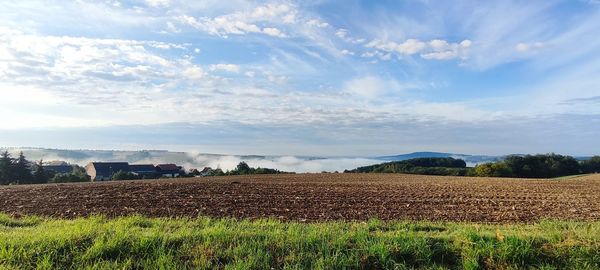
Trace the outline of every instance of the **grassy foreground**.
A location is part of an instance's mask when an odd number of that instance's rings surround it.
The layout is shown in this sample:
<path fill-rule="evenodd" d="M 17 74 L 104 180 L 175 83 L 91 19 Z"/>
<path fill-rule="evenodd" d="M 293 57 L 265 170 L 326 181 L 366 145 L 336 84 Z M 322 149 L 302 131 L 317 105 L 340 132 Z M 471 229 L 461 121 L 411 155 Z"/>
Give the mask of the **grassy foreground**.
<path fill-rule="evenodd" d="M 526 268 L 561 269 L 600 269 L 600 222 L 585 223 L 545 221 L 534 225 L 486 225 L 451 223 L 413 222 L 383 222 L 374 220 L 367 222 L 333 222 L 310 224 L 288 223 L 271 220 L 248 221 L 244 220 L 203 218 L 189 219 L 146 218 L 139 216 L 112 219 L 97 217 L 64 220 L 29 217 L 15 219 L 0 213 L 0 269 L 212 269 L 216 268 L 233 269 L 462 269 L 521 269 Z"/>

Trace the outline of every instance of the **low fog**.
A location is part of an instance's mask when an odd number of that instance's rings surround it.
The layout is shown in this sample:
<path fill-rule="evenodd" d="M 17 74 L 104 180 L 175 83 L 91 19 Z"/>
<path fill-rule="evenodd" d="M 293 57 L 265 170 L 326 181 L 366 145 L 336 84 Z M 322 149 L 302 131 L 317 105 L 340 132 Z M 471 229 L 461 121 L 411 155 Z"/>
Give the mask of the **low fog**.
<path fill-rule="evenodd" d="M 283 171 L 302 173 L 316 173 L 324 171 L 330 172 L 341 171 L 367 165 L 380 163 L 383 161 L 372 158 L 348 157 L 308 157 L 286 156 L 248 156 L 226 155 L 184 152 L 152 151 L 116 151 L 94 150 L 64 150 L 42 149 L 27 149 L 14 148 L 6 149 L 16 157 L 22 150 L 28 160 L 35 161 L 42 159 L 46 161 L 64 161 L 82 166 L 90 162 L 126 161 L 132 164 L 149 164 L 174 163 L 182 166 L 187 170 L 194 168 L 201 169 L 205 167 L 220 168 L 224 170 L 230 170 L 243 161 L 247 163 L 252 167 L 274 168 Z"/>

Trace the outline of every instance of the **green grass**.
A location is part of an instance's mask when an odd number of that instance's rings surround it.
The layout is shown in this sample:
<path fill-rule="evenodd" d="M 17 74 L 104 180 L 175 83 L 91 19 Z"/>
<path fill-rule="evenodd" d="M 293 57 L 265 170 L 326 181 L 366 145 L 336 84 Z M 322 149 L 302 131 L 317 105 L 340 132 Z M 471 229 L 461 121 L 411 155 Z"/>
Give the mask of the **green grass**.
<path fill-rule="evenodd" d="M 0 214 L 0 269 L 297 269 L 566 269 L 600 269 L 600 222 L 590 223 L 547 221 L 529 225 L 486 225 L 455 223 L 411 222 L 406 221 L 388 222 L 373 220 L 366 222 L 333 222 L 309 224 L 280 222 L 273 220 L 245 220 L 204 218 L 188 219 L 149 218 L 135 216 L 113 219 L 101 217 L 82 218 L 73 220 L 48 219 L 31 217 L 16 219 Z"/>

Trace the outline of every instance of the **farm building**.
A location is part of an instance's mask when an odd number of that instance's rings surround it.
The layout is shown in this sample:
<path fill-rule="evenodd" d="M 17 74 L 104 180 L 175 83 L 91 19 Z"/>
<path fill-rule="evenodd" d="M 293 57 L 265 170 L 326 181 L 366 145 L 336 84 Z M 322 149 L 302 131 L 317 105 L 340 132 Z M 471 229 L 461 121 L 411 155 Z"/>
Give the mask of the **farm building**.
<path fill-rule="evenodd" d="M 177 164 L 160 164 L 156 166 L 156 167 L 158 174 L 164 177 L 177 177 L 181 175 L 182 173 L 183 168 L 180 166 L 175 165 Z"/>
<path fill-rule="evenodd" d="M 212 175 L 213 171 L 213 169 L 209 167 L 206 167 L 201 171 L 199 173 L 202 177 L 203 175 L 203 177 Z"/>
<path fill-rule="evenodd" d="M 105 181 L 112 180 L 112 175 L 120 171 L 130 172 L 129 164 L 126 162 L 89 162 L 85 167 L 86 173 L 91 177 L 92 181 Z"/>
<path fill-rule="evenodd" d="M 155 166 L 151 164 L 141 164 L 137 165 L 135 164 L 131 164 L 133 165 L 129 165 L 129 172 L 134 173 L 132 174 L 144 177 L 153 177 L 157 175 L 157 170 Z"/>
<path fill-rule="evenodd" d="M 48 171 L 56 173 L 60 173 L 64 174 L 73 172 L 73 165 L 66 163 L 68 162 L 60 161 L 52 161 L 44 164 L 43 167 L 46 171 Z"/>

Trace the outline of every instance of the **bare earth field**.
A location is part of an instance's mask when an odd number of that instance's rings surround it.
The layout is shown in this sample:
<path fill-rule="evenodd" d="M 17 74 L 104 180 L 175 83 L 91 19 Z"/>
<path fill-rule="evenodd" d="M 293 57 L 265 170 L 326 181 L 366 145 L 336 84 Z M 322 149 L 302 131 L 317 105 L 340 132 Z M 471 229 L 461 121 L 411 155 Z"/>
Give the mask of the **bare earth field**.
<path fill-rule="evenodd" d="M 99 183 L 56 184 L 0 187 L 0 211 L 14 215 L 36 215 L 58 217 L 72 217 L 102 214 L 112 217 L 138 213 L 146 216 L 193 217 L 200 215 L 215 217 L 259 218 L 271 217 L 283 220 L 312 221 L 337 220 L 362 220 L 377 218 L 385 220 L 403 219 L 482 222 L 489 223 L 533 222 L 541 219 L 600 220 L 600 174 L 561 180 L 534 180 L 428 176 L 393 174 L 297 174 L 293 175 L 264 175 L 162 180 L 110 182 Z"/>

